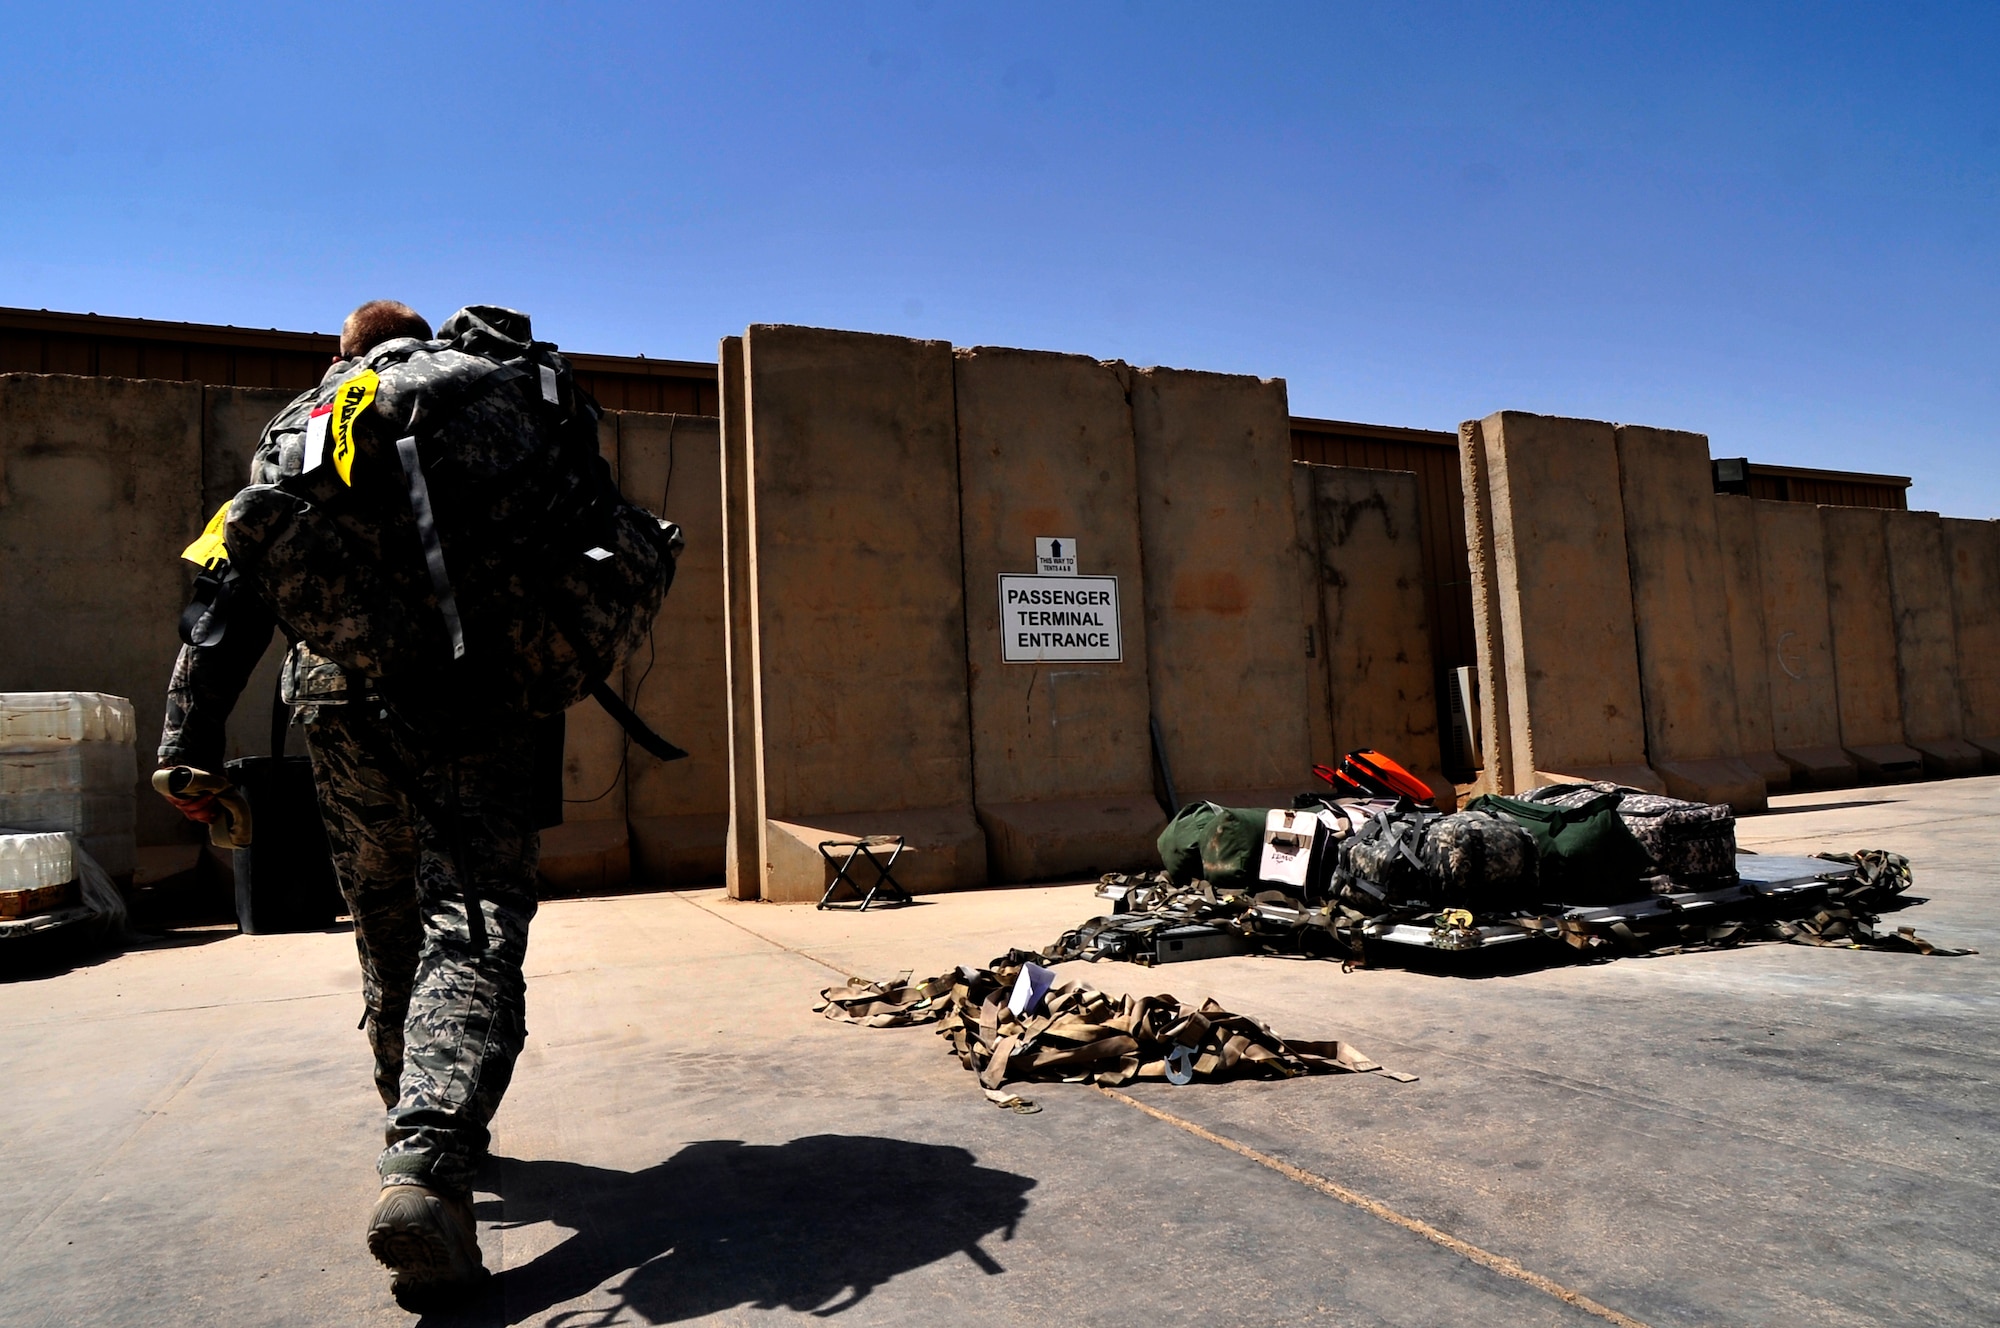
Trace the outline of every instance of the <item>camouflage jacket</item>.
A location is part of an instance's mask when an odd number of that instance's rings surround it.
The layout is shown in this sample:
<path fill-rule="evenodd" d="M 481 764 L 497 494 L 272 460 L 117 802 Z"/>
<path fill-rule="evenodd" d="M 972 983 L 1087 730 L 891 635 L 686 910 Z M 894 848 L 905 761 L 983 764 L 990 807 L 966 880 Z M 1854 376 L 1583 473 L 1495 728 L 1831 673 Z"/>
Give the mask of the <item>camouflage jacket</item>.
<path fill-rule="evenodd" d="M 205 644 L 182 644 L 170 676 L 165 720 L 158 756 L 159 766 L 184 764 L 219 773 L 226 755 L 225 721 L 271 641 L 277 620 L 251 584 L 241 583 L 236 587 L 220 637 Z M 267 427 L 253 457 L 248 478 L 252 484 L 271 484 L 286 475 L 283 444 L 272 445 L 279 426 L 289 420 L 299 420 L 290 455 L 291 473 L 297 474 L 301 456 L 296 439 L 303 436 L 303 423 L 317 395 L 349 372 L 351 361 L 334 363 L 318 384 L 289 403 Z"/>

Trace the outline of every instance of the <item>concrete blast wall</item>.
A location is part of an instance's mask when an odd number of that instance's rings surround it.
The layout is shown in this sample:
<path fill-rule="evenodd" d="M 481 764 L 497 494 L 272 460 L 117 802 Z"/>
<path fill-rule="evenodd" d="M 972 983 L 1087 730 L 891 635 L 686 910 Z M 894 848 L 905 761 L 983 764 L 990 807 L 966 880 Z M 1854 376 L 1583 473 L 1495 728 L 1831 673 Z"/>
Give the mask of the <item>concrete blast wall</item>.
<path fill-rule="evenodd" d="M 1440 771 L 1434 674 L 1424 596 L 1417 478 L 1412 473 L 1293 463 L 1300 545 L 1307 564 L 1308 623 L 1313 635 L 1311 686 L 1314 692 L 1313 760 L 1334 763 L 1347 751 L 1376 748 L 1399 759 L 1438 794 L 1439 807 L 1455 807 L 1455 789 Z"/>
<path fill-rule="evenodd" d="M 687 542 L 649 642 L 641 645 L 623 668 L 624 700 L 645 722 L 689 752 L 688 759 L 663 764 L 612 728 L 625 759 L 624 820 L 629 828 L 633 875 L 649 883 L 679 885 L 722 877 L 729 801 L 728 701 L 724 632 L 722 452 L 718 421 L 713 417 L 617 413 L 620 488 L 629 502 L 678 522 Z M 593 722 L 608 722 L 594 703 L 572 709 L 571 718 L 590 711 Z"/>
<path fill-rule="evenodd" d="M 1726 563 L 1716 524 L 1707 438 L 1693 433 L 1624 425 L 1615 430 L 1633 618 L 1643 696 L 1647 759 L 1673 796 L 1695 801 L 1728 803 L 1740 811 L 1762 810 L 1766 804 L 1765 779 L 1738 757 L 1740 729 L 1728 607 Z"/>
<path fill-rule="evenodd" d="M 1303 600 L 1291 493 L 1289 412 L 1283 381 L 1170 369 L 1145 369 L 1132 371 L 1132 420 L 1137 453 L 1151 706 L 1163 732 L 1165 753 L 1177 793 L 1183 801 L 1205 797 L 1231 805 L 1286 805 L 1310 777 L 1308 658 L 1299 612 Z"/>
<path fill-rule="evenodd" d="M 1126 366 L 1079 356 L 994 348 L 957 351 L 955 375 L 974 789 L 995 873 L 1003 880 L 1035 880 L 1146 866 L 1165 820 L 1153 792 L 1148 713 L 1145 587 L 1140 548 L 1138 489 Z M 1122 661 L 1049 664 L 1003 662 L 999 576 L 1033 573 L 1038 536 L 1074 541 L 1079 574 L 1119 577 Z"/>
<path fill-rule="evenodd" d="M 147 774 L 162 725 L 167 674 L 178 649 L 177 622 L 192 576 L 176 555 L 203 526 L 202 388 L 194 384 L 79 377 L 0 374 L 0 621 L 0 691 L 97 691 L 129 697 L 135 705 L 141 769 Z M 176 813 L 149 790 L 137 791 L 139 844 L 191 842 L 195 837 Z M 268 720 L 268 702 L 255 708 Z"/>
<path fill-rule="evenodd" d="M 1883 513 L 1890 599 L 1894 615 L 1898 686 L 1905 739 L 1920 752 L 1926 773 L 1949 776 L 1977 773 L 1984 765 L 1980 750 L 1965 741 L 1963 703 L 1959 686 L 1949 567 L 1945 555 L 1940 516 L 1932 512 L 1892 511 Z"/>
<path fill-rule="evenodd" d="M 1473 420 L 1460 424 L 1460 458 L 1474 618 L 1478 740 L 1481 771 L 1477 784 L 1481 791 L 1508 793 L 1533 785 L 1532 774 L 1523 781 L 1513 758 L 1498 570 L 1496 562 L 1490 468 L 1484 421 Z"/>
<path fill-rule="evenodd" d="M 986 842 L 973 810 L 951 346 L 943 342 L 761 324 L 750 329 L 744 343 L 751 650 L 763 841 L 761 895 L 779 901 L 817 899 L 828 875 L 815 845 L 823 840 L 878 833 L 903 834 L 908 846 L 896 874 L 911 889 L 937 890 L 980 884 L 986 879 Z"/>
<path fill-rule="evenodd" d="M 1600 778 L 1659 792 L 1666 786 L 1646 764 L 1646 737 L 1615 432 L 1608 423 L 1501 411 L 1480 421 L 1470 434 L 1481 453 L 1468 469 L 1468 525 L 1478 532 L 1473 557 L 1485 567 L 1474 601 L 1486 600 L 1488 627 L 1478 642 L 1486 697 L 1503 694 L 1507 729 L 1488 744 L 1488 787 L 1503 793 L 1545 782 Z"/>
<path fill-rule="evenodd" d="M 1793 778 L 1791 766 L 1775 753 L 1770 685 L 1766 660 L 1766 633 L 1754 501 L 1746 495 L 1716 494 L 1713 500 L 1717 538 L 1722 560 L 1729 634 L 1731 673 L 1735 686 L 1740 758 L 1763 778 L 1768 793 L 1789 788 Z"/>
<path fill-rule="evenodd" d="M 720 342 L 719 365 L 724 622 L 727 699 L 728 802 L 724 880 L 730 898 L 759 899 L 762 887 L 764 841 L 762 763 L 758 753 L 753 638 L 748 443 L 742 337 L 728 337 Z"/>
<path fill-rule="evenodd" d="M 1854 759 L 1842 750 L 1830 623 L 1824 547 L 1818 510 L 1804 505 L 1771 500 L 1752 500 L 1766 633 L 1764 650 L 1774 746 L 1801 784 L 1828 788 L 1852 783 L 1859 773 Z"/>
<path fill-rule="evenodd" d="M 1310 780 L 1308 646 L 1291 489 L 1290 422 L 1283 382 L 1095 361 L 1078 356 L 759 324 L 722 348 L 726 600 L 734 771 L 728 856 L 732 894 L 783 901 L 817 900 L 832 876 L 817 843 L 867 834 L 902 835 L 908 844 L 895 875 L 914 891 L 1150 866 L 1164 817 L 1158 790 L 1246 805 L 1284 805 Z M 1396 605 L 1401 618 L 1378 626 L 1375 639 L 1425 642 L 1419 571 L 1364 567 L 1377 550 L 1414 553 L 1414 495 L 1397 475 L 1395 521 L 1409 544 L 1357 538 L 1335 563 L 1405 589 L 1366 602 Z M 1113 592 L 1072 578 L 1116 578 L 1118 641 L 1034 642 L 1033 632 L 1080 625 L 1025 602 L 1003 603 L 1003 578 L 1032 577 L 1028 591 Z M 1427 659 L 1412 682 L 1383 661 L 1375 674 L 1402 707 L 1367 739 L 1406 754 L 1435 779 L 1436 743 Z M 1109 651 L 1096 659 L 1048 662 L 1049 652 Z M 1061 542 L 1060 565 L 1040 565 L 1042 540 Z M 1344 611 L 1356 640 L 1362 632 L 1360 602 Z"/>
<path fill-rule="evenodd" d="M 1964 710 L 1963 733 L 1981 751 L 1989 765 L 2000 766 L 2000 522 L 1946 518 L 1941 521 L 1941 534 L 1949 567 L 1958 676 Z"/>
<path fill-rule="evenodd" d="M 1922 757 L 1905 743 L 1898 677 L 1897 640 L 1893 608 L 1888 594 L 1889 572 L 1884 513 L 1875 509 L 1821 507 L 1820 512 L 1826 572 L 1827 597 L 1842 746 L 1865 774 L 1880 778 L 1910 777 L 1922 773 Z"/>

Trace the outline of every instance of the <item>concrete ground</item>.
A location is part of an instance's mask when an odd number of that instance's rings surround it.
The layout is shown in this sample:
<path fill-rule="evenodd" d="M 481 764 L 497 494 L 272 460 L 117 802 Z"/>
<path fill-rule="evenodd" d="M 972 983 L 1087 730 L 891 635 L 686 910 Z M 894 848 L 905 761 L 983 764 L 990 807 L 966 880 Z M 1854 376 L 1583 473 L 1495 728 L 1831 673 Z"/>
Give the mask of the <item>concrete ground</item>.
<path fill-rule="evenodd" d="M 530 1042 L 501 1115 L 479 1213 L 494 1289 L 479 1305 L 422 1324 L 766 1323 L 827 1316 L 848 1324 L 1989 1324 L 2000 1301 L 2000 1089 L 2000 888 L 2000 778 L 1786 797 L 1740 828 L 1745 847 L 1794 851 L 1877 845 L 1909 854 L 1928 906 L 1896 916 L 1933 939 L 1986 952 L 1952 959 L 1774 945 L 1473 979 L 1258 956 L 1158 968 L 1068 965 L 1063 974 L 1107 987 L 1214 997 L 1293 1036 L 1347 1039 L 1418 1083 L 1365 1075 L 1129 1091 L 1166 1120 L 1086 1086 L 1030 1085 L 1039 1115 L 995 1110 L 929 1029 L 862 1030 L 813 1015 L 814 992 L 847 974 L 926 973 L 1049 939 L 1097 910 L 1086 885 L 977 892 L 864 915 L 728 902 L 713 890 L 547 904 L 531 944 Z M 343 933 L 251 938 L 214 928 L 0 989 L 4 1324 L 407 1324 L 361 1241 L 381 1123 L 367 1071 L 352 941 Z"/>

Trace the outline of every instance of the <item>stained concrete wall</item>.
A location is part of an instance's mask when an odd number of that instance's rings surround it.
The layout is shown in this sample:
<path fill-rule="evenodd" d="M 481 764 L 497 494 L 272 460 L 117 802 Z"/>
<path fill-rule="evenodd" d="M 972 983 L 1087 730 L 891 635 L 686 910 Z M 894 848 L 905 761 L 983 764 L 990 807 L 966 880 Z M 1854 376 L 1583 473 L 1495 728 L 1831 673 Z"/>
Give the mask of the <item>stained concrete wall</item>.
<path fill-rule="evenodd" d="M 727 790 L 725 884 L 728 895 L 739 900 L 760 898 L 764 833 L 761 786 L 762 766 L 757 747 L 756 696 L 753 662 L 754 617 L 752 609 L 750 509 L 748 483 L 748 443 L 742 337 L 727 337 L 719 343 L 719 369 L 722 526 L 723 530 L 724 646 L 729 783 Z"/>
<path fill-rule="evenodd" d="M 955 352 L 955 382 L 974 790 L 996 880 L 1023 881 L 1144 868 L 1156 860 L 1155 840 L 1165 820 L 1152 791 L 1144 585 L 1128 367 L 1076 355 L 982 347 Z M 1122 661 L 1010 664 L 1003 662 L 998 577 L 1035 571 L 1035 539 L 1054 535 L 1077 541 L 1078 574 L 1118 577 Z"/>
<path fill-rule="evenodd" d="M 1773 732 L 1770 681 L 1766 662 L 1767 640 L 1754 502 L 1747 495 L 1717 494 L 1714 498 L 1714 519 L 1721 560 L 1728 624 L 1731 672 L 1735 690 L 1739 755 L 1764 781 L 1768 793 L 1789 788 L 1793 778 L 1791 766 L 1776 754 Z"/>
<path fill-rule="evenodd" d="M 98 691 L 129 697 L 135 707 L 141 767 L 147 775 L 163 722 L 165 685 L 178 646 L 177 621 L 192 575 L 176 555 L 203 526 L 202 390 L 199 385 L 118 379 L 0 374 L 0 621 L 0 691 Z M 140 844 L 190 843 L 196 838 L 179 816 L 150 791 L 136 790 Z"/>
<path fill-rule="evenodd" d="M 1959 681 L 1964 709 L 1963 732 L 1991 766 L 2000 766 L 2000 522 L 1946 518 L 1941 521 L 1941 533 L 1949 569 Z"/>
<path fill-rule="evenodd" d="M 1299 612 L 1302 596 L 1291 491 L 1289 414 L 1283 381 L 1161 368 L 1133 370 L 1131 393 L 1145 567 L 1149 688 L 1176 791 L 1183 802 L 1204 796 L 1233 805 L 1284 805 L 1310 781 L 1310 747 L 1303 719 L 1309 712 L 1309 662 Z"/>
<path fill-rule="evenodd" d="M 1509 727 L 1508 760 L 1513 787 L 1570 779 L 1607 779 L 1660 792 L 1665 786 L 1645 763 L 1645 731 L 1615 433 L 1610 423 L 1502 411 L 1479 422 L 1490 520 L 1491 593 L 1501 621 L 1497 664 L 1481 668 L 1505 688 Z"/>
<path fill-rule="evenodd" d="M 1496 561 L 1490 463 L 1483 420 L 1472 420 L 1460 425 L 1460 458 L 1472 591 L 1478 707 L 1477 715 L 1480 775 L 1475 782 L 1476 792 L 1510 793 L 1533 784 L 1532 776 L 1520 778 L 1513 759 L 1511 718 L 1509 713 L 1499 575 Z"/>
<path fill-rule="evenodd" d="M 1752 500 L 1765 624 L 1765 656 L 1774 746 L 1799 783 L 1820 788 L 1852 783 L 1858 772 L 1854 759 L 1842 750 L 1822 529 L 1817 508 L 1773 500 Z"/>
<path fill-rule="evenodd" d="M 1740 812 L 1761 810 L 1767 805 L 1764 778 L 1738 757 L 1740 737 L 1723 553 L 1716 524 L 1707 437 L 1688 432 L 1620 424 L 1615 434 L 1632 608 L 1643 702 L 1647 761 L 1673 796 L 1701 802 L 1727 803 Z"/>
<path fill-rule="evenodd" d="M 1875 777 L 1896 777 L 1921 773 L 1922 757 L 1905 743 L 1899 689 L 1894 611 L 1888 591 L 1889 572 L 1884 513 L 1876 509 L 1820 507 L 1823 537 L 1829 617 L 1842 745 L 1865 774 Z"/>
<path fill-rule="evenodd" d="M 722 877 L 729 801 L 728 696 L 725 663 L 721 447 L 717 418 L 620 412 L 617 417 L 621 489 L 629 502 L 679 523 L 687 540 L 673 582 L 649 639 L 627 661 L 624 671 L 624 699 L 653 729 L 690 752 L 686 759 L 664 764 L 633 743 L 626 746 L 625 820 L 629 824 L 634 878 L 650 884 L 680 885 Z"/>
<path fill-rule="evenodd" d="M 786 326 L 757 325 L 745 337 L 750 562 L 757 741 L 765 832 L 760 894 L 779 901 L 817 898 L 828 875 L 814 845 L 821 840 L 864 834 L 903 834 L 908 846 L 896 874 L 912 890 L 979 885 L 987 872 L 985 837 L 973 813 L 952 354 L 948 343 Z"/>
<path fill-rule="evenodd" d="M 1927 773 L 1949 776 L 1977 773 L 1984 765 L 1980 750 L 1965 741 L 1963 703 L 1959 683 L 1950 578 L 1939 515 L 1927 511 L 1888 511 L 1884 517 L 1890 599 L 1894 615 L 1898 682 L 1905 738 L 1921 753 Z"/>
<path fill-rule="evenodd" d="M 1316 759 L 1336 760 L 1347 751 L 1375 748 L 1397 759 L 1438 793 L 1439 806 L 1455 806 L 1455 789 L 1441 772 L 1434 671 L 1423 588 L 1417 478 L 1412 473 L 1294 463 L 1295 484 L 1305 497 L 1300 543 L 1306 552 L 1314 638 L 1312 686 L 1322 700 L 1314 709 L 1324 715 L 1326 747 L 1313 753 Z"/>

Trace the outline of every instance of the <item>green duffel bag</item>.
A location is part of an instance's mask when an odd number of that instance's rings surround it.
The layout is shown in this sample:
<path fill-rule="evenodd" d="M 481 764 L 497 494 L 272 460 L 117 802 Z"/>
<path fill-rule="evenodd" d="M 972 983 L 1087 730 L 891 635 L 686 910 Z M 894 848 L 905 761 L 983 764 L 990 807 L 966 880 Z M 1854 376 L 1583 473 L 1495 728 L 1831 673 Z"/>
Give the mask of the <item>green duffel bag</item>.
<path fill-rule="evenodd" d="M 1216 807 L 1200 849 L 1202 876 L 1218 891 L 1254 893 L 1258 887 L 1259 873 L 1268 808 L 1236 808 Z"/>
<path fill-rule="evenodd" d="M 1185 805 L 1166 826 L 1156 841 L 1164 868 L 1179 883 L 1204 879 L 1224 889 L 1252 888 L 1257 880 L 1267 809 L 1229 808 L 1207 801 Z"/>
<path fill-rule="evenodd" d="M 1540 865 L 1540 894 L 1547 903 L 1603 906 L 1627 901 L 1645 894 L 1640 878 L 1656 869 L 1651 857 L 1616 812 L 1621 795 L 1610 792 L 1571 808 L 1485 794 L 1469 802 L 1466 808 L 1503 816 L 1525 828 L 1536 841 Z"/>
<path fill-rule="evenodd" d="M 1156 840 L 1163 867 L 1177 882 L 1185 883 L 1203 878 L 1202 847 L 1216 815 L 1225 810 L 1217 804 L 1204 801 L 1189 804 L 1181 808 L 1168 823 Z"/>

